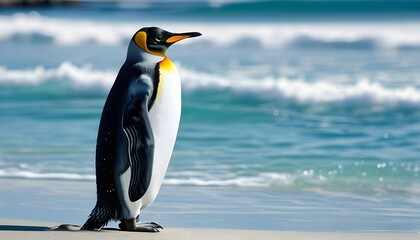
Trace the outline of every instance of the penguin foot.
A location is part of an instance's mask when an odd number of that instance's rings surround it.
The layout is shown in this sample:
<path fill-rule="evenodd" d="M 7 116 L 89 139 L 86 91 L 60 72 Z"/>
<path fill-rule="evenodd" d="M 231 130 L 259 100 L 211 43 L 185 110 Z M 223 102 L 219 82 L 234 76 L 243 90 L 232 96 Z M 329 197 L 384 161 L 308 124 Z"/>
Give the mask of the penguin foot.
<path fill-rule="evenodd" d="M 122 219 L 120 225 L 119 223 L 119 228 L 123 231 L 129 231 L 148 232 L 157 232 L 161 231 L 158 229 L 162 229 L 164 228 L 160 225 L 154 222 L 141 223 L 141 222 L 136 223 L 136 221 L 135 219 L 131 219 L 125 220 L 127 219 Z"/>
<path fill-rule="evenodd" d="M 160 232 L 160 229 L 164 229 L 161 225 L 154 222 L 148 222 L 146 223 L 138 223 L 133 231 L 146 232 Z"/>
<path fill-rule="evenodd" d="M 119 225 L 119 228 L 124 231 L 133 231 L 136 227 L 136 219 L 121 219 L 121 221 Z"/>

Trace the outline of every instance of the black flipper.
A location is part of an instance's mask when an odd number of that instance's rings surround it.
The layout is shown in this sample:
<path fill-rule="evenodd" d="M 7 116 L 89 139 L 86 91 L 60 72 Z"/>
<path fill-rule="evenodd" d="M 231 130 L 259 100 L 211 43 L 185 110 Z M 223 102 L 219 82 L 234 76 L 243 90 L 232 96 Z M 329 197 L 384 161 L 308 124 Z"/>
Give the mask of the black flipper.
<path fill-rule="evenodd" d="M 126 134 L 128 142 L 128 150 L 129 162 L 131 169 L 131 176 L 129 188 L 129 197 L 132 202 L 139 200 L 147 190 L 150 183 L 152 173 L 154 149 L 154 139 L 148 115 L 148 101 L 153 91 L 153 85 L 148 77 L 142 77 L 132 86 L 131 93 L 131 98 L 125 110 L 123 117 L 123 128 Z"/>

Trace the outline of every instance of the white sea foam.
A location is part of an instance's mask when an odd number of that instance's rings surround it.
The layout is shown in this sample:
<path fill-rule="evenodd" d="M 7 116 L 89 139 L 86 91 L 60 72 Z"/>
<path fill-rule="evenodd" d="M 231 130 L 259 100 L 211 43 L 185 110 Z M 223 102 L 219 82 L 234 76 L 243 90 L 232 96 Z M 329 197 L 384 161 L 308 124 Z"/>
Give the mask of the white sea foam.
<path fill-rule="evenodd" d="M 14 178 L 33 179 L 47 179 L 68 180 L 94 180 L 96 179 L 95 175 L 84 174 L 70 173 L 43 173 L 33 172 L 25 170 L 13 169 L 0 169 L 0 177 Z"/>
<path fill-rule="evenodd" d="M 221 7 L 225 5 L 237 3 L 254 2 L 257 0 L 208 0 L 208 4 L 212 7 L 217 8 Z"/>
<path fill-rule="evenodd" d="M 48 69 L 42 66 L 38 66 L 34 68 L 22 69 L 10 69 L 0 66 L 0 85 L 25 85 L 34 86 L 44 84 L 50 82 L 58 82 L 58 81 L 70 83 L 70 87 L 75 90 L 100 89 L 100 91 L 109 90 L 117 74 L 115 71 L 107 70 L 94 70 L 90 65 L 76 66 L 73 64 L 65 61 L 56 68 L 52 68 Z"/>
<path fill-rule="evenodd" d="M 261 187 L 284 186 L 292 186 L 296 177 L 291 174 L 283 173 L 285 174 L 277 173 L 261 173 L 257 176 L 252 176 L 248 177 L 238 176 L 227 179 L 221 179 L 220 176 L 214 176 L 210 178 L 206 177 L 196 177 L 194 172 L 190 177 L 191 172 L 187 174 L 180 174 L 184 177 L 169 177 L 165 178 L 164 183 L 166 185 L 184 185 L 207 186 L 228 186 L 251 187 Z M 47 172 L 41 173 L 18 169 L 0 169 L 0 177 L 10 178 L 33 179 L 39 179 L 76 180 L 87 180 L 91 181 L 96 179 L 95 175 L 91 174 L 63 173 Z"/>
<path fill-rule="evenodd" d="M 376 47 L 383 48 L 397 48 L 407 46 L 420 47 L 420 21 L 411 22 L 366 22 L 362 23 L 354 22 L 326 23 L 315 22 L 295 23 L 219 23 L 208 23 L 162 22 L 157 25 L 172 31 L 199 31 L 203 33 L 201 40 L 220 46 L 231 46 L 241 41 L 252 39 L 257 41 L 266 48 L 275 48 L 308 42 L 320 42 L 324 44 L 370 42 Z M 36 13 L 24 14 L 19 13 L 11 16 L 0 16 L 0 40 L 8 40 L 24 36 L 28 37 L 41 36 L 51 39 L 57 44 L 72 45 L 89 42 L 111 45 L 120 44 L 132 37 L 133 33 L 143 26 L 156 25 L 156 23 L 143 22 L 140 24 L 132 22 L 103 22 L 84 20 L 75 20 L 52 18 L 42 16 Z M 184 41 L 180 44 L 186 44 L 198 41 Z"/>
<path fill-rule="evenodd" d="M 410 86 L 402 88 L 384 88 L 381 84 L 367 80 L 362 80 L 350 85 L 341 85 L 329 82 L 320 81 L 314 82 L 306 82 L 301 79 L 293 80 L 283 77 L 278 78 L 266 77 L 257 80 L 253 79 L 248 79 L 245 77 L 237 79 L 226 76 L 223 77 L 211 74 L 193 71 L 185 68 L 181 68 L 181 73 L 184 83 L 184 87 L 188 89 L 200 89 L 204 88 L 215 89 L 229 89 L 236 92 L 250 93 L 267 98 L 277 98 L 293 100 L 299 103 L 333 103 L 364 104 L 380 104 L 390 106 L 419 106 L 420 102 L 420 90 Z"/>
<path fill-rule="evenodd" d="M 48 18 L 35 13 L 25 14 L 19 13 L 9 17 L 4 16 L 0 17 L 0 27 L 3 31 L 0 31 L 0 39 L 10 39 L 16 36 L 26 36 L 39 35 L 50 38 L 58 44 L 71 45 L 93 41 L 102 44 L 119 44 L 123 38 L 130 38 L 137 28 L 133 25 L 119 24 L 121 25 L 109 24 L 98 24 L 92 21 L 79 21 Z"/>
<path fill-rule="evenodd" d="M 420 90 L 412 86 L 397 88 L 387 88 L 378 83 L 368 79 L 356 81 L 352 84 L 340 84 L 324 81 L 307 82 L 303 79 L 289 79 L 285 77 L 274 78 L 269 76 L 258 79 L 252 79 L 236 74 L 231 76 L 227 75 L 221 76 L 204 72 L 200 72 L 185 68 L 178 63 L 184 89 L 188 91 L 212 89 L 216 90 L 224 90 L 261 97 L 275 99 L 284 99 L 302 104 L 321 103 L 345 103 L 351 105 L 377 104 L 385 106 L 396 107 L 404 106 L 415 107 L 420 106 Z M 106 95 L 112 85 L 117 73 L 116 71 L 94 69 L 89 65 L 77 66 L 68 62 L 64 62 L 56 68 L 47 68 L 40 66 L 30 69 L 10 69 L 0 66 L 0 85 L 25 86 L 36 86 L 49 83 L 64 82 L 71 92 L 94 92 Z"/>
<path fill-rule="evenodd" d="M 256 176 L 237 176 L 225 179 L 218 178 L 221 176 L 215 176 L 212 178 L 200 178 L 195 176 L 184 178 L 175 178 L 167 177 L 164 182 L 165 184 L 170 185 L 183 185 L 206 186 L 228 186 L 251 187 L 283 187 L 292 186 L 296 178 L 294 175 L 286 173 L 261 173 Z"/>
<path fill-rule="evenodd" d="M 369 189 L 378 192 L 402 192 L 419 194 L 418 185 L 413 183 L 405 186 L 395 184 L 387 186 L 383 185 L 374 178 L 372 182 L 365 179 L 349 178 L 347 177 L 337 180 L 337 176 L 326 176 L 315 174 L 305 174 L 305 171 L 299 171 L 293 173 L 283 172 L 262 172 L 251 175 L 239 175 L 234 172 L 227 174 L 216 174 L 204 173 L 200 171 L 170 172 L 169 171 L 162 184 L 170 186 L 201 186 L 224 187 L 248 187 L 278 189 L 294 189 L 298 188 L 303 189 L 326 193 L 331 189 L 338 189 L 337 181 L 339 181 L 341 186 L 346 190 L 365 189 Z M 25 169 L 15 168 L 4 168 L 0 170 L 0 178 L 32 179 L 51 180 L 88 181 L 95 181 L 96 177 L 94 174 L 82 174 L 66 172 L 36 172 Z"/>

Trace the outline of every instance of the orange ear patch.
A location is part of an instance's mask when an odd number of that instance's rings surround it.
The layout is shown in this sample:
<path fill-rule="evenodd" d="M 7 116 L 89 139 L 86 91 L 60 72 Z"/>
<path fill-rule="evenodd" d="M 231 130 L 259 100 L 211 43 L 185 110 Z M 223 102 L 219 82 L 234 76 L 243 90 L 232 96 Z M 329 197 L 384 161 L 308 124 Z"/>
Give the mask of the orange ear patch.
<path fill-rule="evenodd" d="M 138 32 L 135 36 L 135 38 L 134 39 L 136 44 L 141 48 L 147 52 L 150 52 L 147 47 L 146 40 L 147 42 L 147 34 L 144 32 Z"/>

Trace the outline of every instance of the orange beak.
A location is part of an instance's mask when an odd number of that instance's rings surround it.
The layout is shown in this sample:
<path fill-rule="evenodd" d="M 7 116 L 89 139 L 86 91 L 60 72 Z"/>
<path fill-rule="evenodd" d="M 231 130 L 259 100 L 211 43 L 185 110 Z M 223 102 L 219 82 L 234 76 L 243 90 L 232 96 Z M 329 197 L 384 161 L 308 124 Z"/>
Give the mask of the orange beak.
<path fill-rule="evenodd" d="M 201 33 L 195 32 L 189 32 L 187 33 L 177 33 L 171 34 L 173 35 L 168 38 L 167 37 L 166 43 L 167 43 L 171 44 L 187 38 L 197 37 L 202 35 Z"/>

